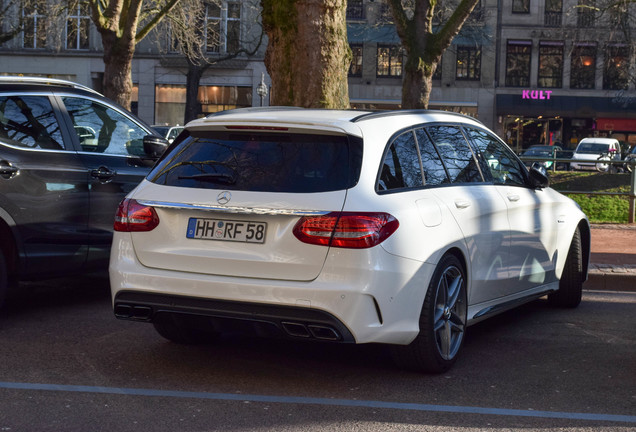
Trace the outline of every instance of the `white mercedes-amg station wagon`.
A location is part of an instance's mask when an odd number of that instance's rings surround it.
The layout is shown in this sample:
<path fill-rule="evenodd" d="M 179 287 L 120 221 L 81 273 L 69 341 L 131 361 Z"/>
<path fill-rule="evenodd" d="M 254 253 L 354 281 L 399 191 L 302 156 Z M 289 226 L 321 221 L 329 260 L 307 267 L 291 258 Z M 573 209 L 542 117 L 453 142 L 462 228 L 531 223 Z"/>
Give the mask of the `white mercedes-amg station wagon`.
<path fill-rule="evenodd" d="M 287 108 L 252 108 L 223 112 L 190 123 L 141 184 L 121 203 L 116 218 L 110 269 L 114 312 L 117 318 L 151 323 L 162 336 L 177 343 L 194 343 L 235 331 L 338 343 L 387 343 L 399 367 L 436 373 L 449 369 L 459 356 L 467 326 L 505 310 L 546 295 L 553 304 L 570 308 L 579 305 L 589 262 L 590 230 L 586 216 L 574 202 L 549 188 L 546 174 L 535 168 L 527 169 L 506 144 L 479 122 L 463 115 L 433 111 L 370 112 Z"/>

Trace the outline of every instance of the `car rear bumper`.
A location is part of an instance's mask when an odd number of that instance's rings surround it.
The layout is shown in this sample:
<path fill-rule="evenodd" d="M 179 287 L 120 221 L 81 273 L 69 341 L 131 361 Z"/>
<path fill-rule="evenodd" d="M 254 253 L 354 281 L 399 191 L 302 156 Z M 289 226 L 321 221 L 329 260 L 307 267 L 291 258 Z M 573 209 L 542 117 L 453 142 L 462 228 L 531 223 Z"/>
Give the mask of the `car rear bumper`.
<path fill-rule="evenodd" d="M 338 342 L 409 344 L 419 332 L 419 318 L 427 285 L 436 266 L 431 264 L 403 258 L 388 253 L 378 246 L 361 261 L 350 257 L 359 255 L 360 251 L 340 250 L 330 255 L 319 277 L 311 281 L 295 281 L 221 276 L 144 267 L 137 259 L 126 234 L 116 232 L 110 267 L 110 278 L 114 312 L 117 318 L 131 320 L 151 322 L 160 314 L 178 314 L 183 316 L 203 318 L 214 332 L 251 327 L 259 334 L 265 333 Z"/>

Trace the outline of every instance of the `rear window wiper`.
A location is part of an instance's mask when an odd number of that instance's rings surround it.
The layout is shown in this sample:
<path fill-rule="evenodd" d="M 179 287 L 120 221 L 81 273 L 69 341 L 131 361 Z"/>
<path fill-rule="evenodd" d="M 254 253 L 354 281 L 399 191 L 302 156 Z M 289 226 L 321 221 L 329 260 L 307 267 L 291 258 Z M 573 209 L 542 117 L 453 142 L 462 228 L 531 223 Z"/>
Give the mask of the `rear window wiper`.
<path fill-rule="evenodd" d="M 203 173 L 199 174 L 181 176 L 177 176 L 179 180 L 186 180 L 191 179 L 199 181 L 203 181 L 208 182 L 226 184 L 230 185 L 236 183 L 236 177 L 231 175 L 222 173 Z"/>

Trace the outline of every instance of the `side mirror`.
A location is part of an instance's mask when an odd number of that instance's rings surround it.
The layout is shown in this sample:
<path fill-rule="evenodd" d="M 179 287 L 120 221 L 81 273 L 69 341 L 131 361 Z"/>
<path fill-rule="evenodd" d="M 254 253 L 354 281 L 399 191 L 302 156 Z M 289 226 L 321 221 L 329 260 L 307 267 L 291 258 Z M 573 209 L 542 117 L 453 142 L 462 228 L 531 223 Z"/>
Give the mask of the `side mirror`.
<path fill-rule="evenodd" d="M 549 187 L 549 180 L 545 166 L 535 161 L 529 171 L 530 186 L 536 189 L 541 189 Z"/>
<path fill-rule="evenodd" d="M 158 158 L 162 155 L 169 145 L 169 142 L 164 138 L 153 135 L 146 135 L 143 139 L 143 145 L 144 151 L 146 155 L 152 158 Z"/>

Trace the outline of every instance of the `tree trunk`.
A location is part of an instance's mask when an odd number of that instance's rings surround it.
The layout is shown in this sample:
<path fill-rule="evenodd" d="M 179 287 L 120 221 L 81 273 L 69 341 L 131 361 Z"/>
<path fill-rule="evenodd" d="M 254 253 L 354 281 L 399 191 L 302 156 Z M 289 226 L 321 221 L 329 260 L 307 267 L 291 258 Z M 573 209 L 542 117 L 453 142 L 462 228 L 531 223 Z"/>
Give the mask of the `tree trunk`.
<path fill-rule="evenodd" d="M 207 67 L 195 64 L 188 59 L 188 69 L 186 81 L 186 102 L 184 120 L 184 125 L 197 118 L 201 113 L 201 105 L 198 99 L 198 94 L 199 84 L 204 71 Z"/>
<path fill-rule="evenodd" d="M 263 22 L 269 41 L 265 57 L 265 64 L 272 80 L 271 105 L 332 108 L 349 108 L 348 85 L 347 77 L 351 56 L 346 34 L 346 0 L 261 0 L 263 11 Z"/>
<path fill-rule="evenodd" d="M 132 90 L 133 89 L 131 68 L 134 51 L 134 43 L 123 43 L 115 37 L 115 35 L 109 32 L 102 32 L 102 42 L 104 50 L 104 58 L 105 69 L 103 81 L 103 87 L 104 95 L 117 103 L 130 111 Z"/>
<path fill-rule="evenodd" d="M 411 54 L 408 59 L 404 72 L 404 76 L 402 90 L 402 108 L 407 109 L 424 109 L 428 108 L 429 100 L 432 87 L 432 77 L 434 72 L 434 68 L 437 64 L 428 63 L 420 57 Z"/>

